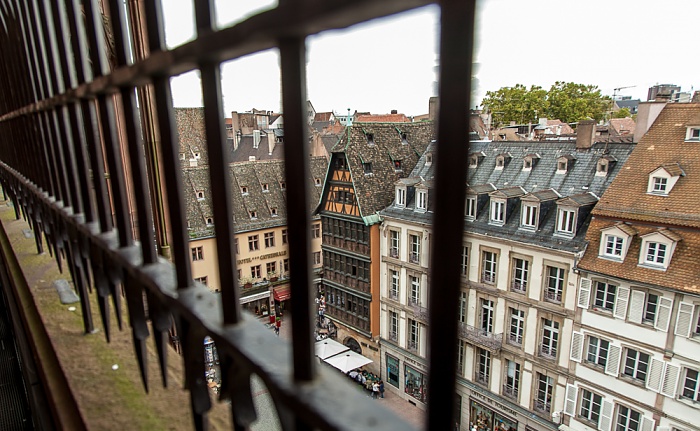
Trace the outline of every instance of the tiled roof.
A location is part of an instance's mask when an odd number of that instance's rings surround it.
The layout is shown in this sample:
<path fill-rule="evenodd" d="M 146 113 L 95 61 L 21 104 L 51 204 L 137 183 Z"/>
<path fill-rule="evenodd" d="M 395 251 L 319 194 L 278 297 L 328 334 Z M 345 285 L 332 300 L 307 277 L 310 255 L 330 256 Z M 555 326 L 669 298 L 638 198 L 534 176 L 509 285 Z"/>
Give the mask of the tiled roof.
<path fill-rule="evenodd" d="M 692 293 L 700 293 L 700 272 L 697 268 L 700 257 L 700 232 L 695 230 L 671 231 L 674 235 L 678 235 L 683 239 L 677 243 L 668 269 L 664 271 L 644 267 L 638 265 L 642 241 L 641 237 L 659 230 L 655 227 L 638 224 L 633 225 L 639 234 L 633 238 L 624 262 L 617 262 L 597 257 L 601 239 L 600 230 L 610 226 L 610 221 L 598 218 L 594 218 L 589 227 L 587 238 L 589 243 L 583 257 L 577 266 L 585 270 L 647 285 L 655 285 L 679 290 Z"/>
<path fill-rule="evenodd" d="M 384 123 L 411 122 L 404 114 L 357 114 L 354 118 L 353 122 L 380 122 Z"/>
<path fill-rule="evenodd" d="M 388 205 L 394 199 L 394 184 L 401 178 L 408 176 L 415 166 L 419 158 L 434 137 L 433 122 L 396 124 L 388 123 L 362 123 L 354 122 L 352 126 L 348 127 L 332 151 L 335 154 L 344 152 L 350 170 L 361 215 L 367 217 L 374 214 Z M 372 164 L 372 175 L 365 175 L 362 165 L 363 162 Z M 372 134 L 374 145 L 368 145 L 367 134 Z M 401 170 L 397 171 L 393 162 L 401 160 Z M 403 142 L 399 130 L 406 135 L 407 143 Z"/>
<path fill-rule="evenodd" d="M 271 155 L 270 153 L 267 134 L 261 133 L 261 139 L 259 143 L 258 148 L 254 148 L 254 139 L 252 135 L 244 135 L 240 137 L 240 141 L 238 146 L 235 150 L 231 140 L 231 152 L 232 162 L 245 162 L 250 161 L 250 157 L 255 157 L 255 161 L 262 160 L 282 160 L 284 157 L 284 144 L 280 142 L 275 143 L 275 145 Z"/>
<path fill-rule="evenodd" d="M 642 138 L 627 162 L 628 169 L 623 169 L 617 177 L 615 183 L 602 196 L 593 214 L 620 219 L 634 220 L 669 225 L 676 225 L 700 228 L 700 144 L 685 142 L 686 128 L 696 118 L 700 115 L 700 104 L 666 104 L 649 131 Z M 647 195 L 648 174 L 659 167 L 678 163 L 686 175 L 679 178 L 668 196 Z"/>
<path fill-rule="evenodd" d="M 185 159 L 183 164 L 189 164 L 188 160 L 194 157 L 194 153 L 199 153 L 200 157 L 198 161 L 198 165 L 207 165 L 208 161 L 206 141 L 206 135 L 204 125 L 204 113 L 203 108 L 174 108 L 174 113 L 179 141 L 180 153 L 185 153 Z"/>
<path fill-rule="evenodd" d="M 323 122 L 328 122 L 330 121 L 333 114 L 332 112 L 317 112 L 314 117 L 314 122 L 322 121 Z"/>
<path fill-rule="evenodd" d="M 596 143 L 588 150 L 577 150 L 575 141 L 512 142 L 502 141 L 480 142 L 470 142 L 470 152 L 486 154 L 477 167 L 469 167 L 467 194 L 475 195 L 505 193 L 509 195 L 521 188 L 530 195 L 512 197 L 513 204 L 506 210 L 506 223 L 501 227 L 489 223 L 488 205 L 476 203 L 479 210 L 475 221 L 465 223 L 465 228 L 468 232 L 532 244 L 553 249 L 577 253 L 585 249 L 585 233 L 590 219 L 589 214 L 599 195 L 607 188 L 618 173 L 623 170 L 625 161 L 634 148 L 634 144 L 610 144 Z M 576 237 L 569 239 L 555 236 L 556 214 L 555 201 L 579 207 Z M 393 205 L 388 206 L 381 212 L 381 216 L 428 224 L 432 217 L 430 195 L 427 212 L 414 211 L 415 205 L 414 199 L 409 199 L 404 208 L 397 208 Z M 541 199 L 538 231 L 520 229 L 520 199 L 533 200 L 532 196 Z M 411 178 L 421 178 L 426 181 L 433 179 L 435 164 L 427 165 L 424 155 L 411 174 Z M 606 176 L 596 176 L 596 168 L 599 158 L 613 156 L 618 162 L 610 166 Z M 558 158 L 574 154 L 576 163 L 569 163 L 567 173 L 557 173 Z M 530 170 L 523 170 L 522 160 L 526 155 L 536 153 L 541 157 Z M 512 156 L 511 162 L 501 169 L 496 170 L 496 156 L 506 153 Z M 433 142 L 425 152 L 433 152 L 437 146 Z"/>
<path fill-rule="evenodd" d="M 285 181 L 283 160 L 266 161 L 231 163 L 230 170 L 232 181 L 231 187 L 234 227 L 236 233 L 287 225 L 286 192 L 282 190 L 282 185 Z M 208 226 L 205 219 L 213 217 L 209 187 L 208 167 L 199 166 L 183 169 L 183 186 L 191 238 L 207 237 L 214 235 L 214 226 Z M 315 208 L 320 197 L 322 187 L 315 186 L 315 179 L 323 179 L 327 170 L 327 160 L 323 157 L 314 157 L 310 159 L 309 197 L 311 209 Z M 204 198 L 198 198 L 196 192 L 204 191 Z M 256 212 L 256 219 L 251 219 L 251 210 Z M 241 193 L 243 185 L 248 189 L 246 194 Z M 263 190 L 263 184 L 267 184 L 267 191 Z M 273 215 L 272 209 L 276 209 L 277 215 Z"/>
<path fill-rule="evenodd" d="M 635 121 L 631 118 L 618 118 L 616 119 L 610 119 L 610 127 L 615 134 L 620 135 L 633 135 L 636 127 Z"/>

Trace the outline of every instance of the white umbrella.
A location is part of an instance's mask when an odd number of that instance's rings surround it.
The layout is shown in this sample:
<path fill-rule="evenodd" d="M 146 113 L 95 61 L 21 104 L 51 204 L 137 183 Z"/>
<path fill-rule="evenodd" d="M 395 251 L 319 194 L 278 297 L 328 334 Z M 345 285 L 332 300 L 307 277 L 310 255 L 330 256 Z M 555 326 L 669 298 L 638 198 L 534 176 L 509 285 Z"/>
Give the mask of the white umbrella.
<path fill-rule="evenodd" d="M 359 368 L 374 361 L 352 351 L 349 350 L 324 359 L 325 362 L 345 373 L 356 368 Z"/>
<path fill-rule="evenodd" d="M 321 359 L 325 359 L 329 357 L 333 356 L 339 353 L 349 350 L 349 348 L 338 342 L 334 340 L 330 339 L 325 339 L 315 343 L 315 355 Z"/>

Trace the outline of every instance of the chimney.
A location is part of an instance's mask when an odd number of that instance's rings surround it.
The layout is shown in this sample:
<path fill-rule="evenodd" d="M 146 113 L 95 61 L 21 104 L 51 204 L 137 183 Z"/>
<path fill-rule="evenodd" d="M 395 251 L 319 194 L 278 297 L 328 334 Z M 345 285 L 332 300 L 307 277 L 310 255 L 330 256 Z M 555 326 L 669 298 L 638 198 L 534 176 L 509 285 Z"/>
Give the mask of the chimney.
<path fill-rule="evenodd" d="M 581 120 L 576 129 L 576 150 L 586 150 L 590 149 L 594 141 L 595 134 L 596 130 L 596 122 L 593 120 Z"/>
<path fill-rule="evenodd" d="M 272 156 L 276 143 L 276 140 L 275 135 L 272 131 L 271 133 L 267 133 L 267 136 L 269 156 Z"/>
<path fill-rule="evenodd" d="M 638 143 L 643 136 L 644 136 L 656 119 L 665 106 L 667 102 L 639 102 L 635 130 L 633 140 L 633 142 Z"/>
<path fill-rule="evenodd" d="M 253 148 L 258 150 L 261 139 L 261 134 L 260 130 L 253 130 Z"/>
<path fill-rule="evenodd" d="M 394 109 L 395 110 L 391 110 L 391 114 L 398 114 L 398 111 Z"/>
<path fill-rule="evenodd" d="M 438 98 L 436 97 L 430 97 L 429 102 L 429 120 L 434 121 L 438 120 L 437 119 L 438 111 Z"/>

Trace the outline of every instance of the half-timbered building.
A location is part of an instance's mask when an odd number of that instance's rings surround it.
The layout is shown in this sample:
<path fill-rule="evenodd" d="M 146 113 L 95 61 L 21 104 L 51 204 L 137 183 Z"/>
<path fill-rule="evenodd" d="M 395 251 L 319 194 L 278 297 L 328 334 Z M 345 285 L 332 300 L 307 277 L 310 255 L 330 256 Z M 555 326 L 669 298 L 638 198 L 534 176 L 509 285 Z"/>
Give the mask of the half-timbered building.
<path fill-rule="evenodd" d="M 377 212 L 387 206 L 394 198 L 393 184 L 410 173 L 421 155 L 433 138 L 433 123 L 355 123 L 346 129 L 341 139 L 332 150 L 329 168 L 317 213 L 321 215 L 323 238 L 322 242 L 323 258 L 323 290 L 326 296 L 326 315 L 338 326 L 338 340 L 374 361 L 370 367 L 378 371 L 379 359 L 379 228 L 380 218 Z"/>

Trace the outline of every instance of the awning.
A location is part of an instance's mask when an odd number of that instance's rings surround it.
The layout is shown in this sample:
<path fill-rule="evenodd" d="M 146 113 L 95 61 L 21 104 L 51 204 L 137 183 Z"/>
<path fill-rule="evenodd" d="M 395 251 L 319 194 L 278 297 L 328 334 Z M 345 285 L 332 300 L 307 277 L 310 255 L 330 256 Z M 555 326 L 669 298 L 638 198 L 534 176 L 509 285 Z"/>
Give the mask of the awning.
<path fill-rule="evenodd" d="M 338 342 L 334 340 L 330 339 L 325 339 L 315 343 L 315 355 L 322 359 L 322 360 L 348 350 L 349 348 Z"/>
<path fill-rule="evenodd" d="M 350 350 L 349 350 L 324 359 L 325 362 L 345 373 L 352 370 L 373 362 L 373 361 L 365 357 Z"/>
<path fill-rule="evenodd" d="M 273 292 L 274 300 L 279 301 L 283 301 L 289 299 L 291 295 L 290 288 L 289 284 L 284 286 L 281 286 L 273 288 Z"/>
<path fill-rule="evenodd" d="M 241 297 L 239 302 L 241 303 L 239 304 L 244 304 L 257 300 L 265 298 L 269 298 L 270 292 L 268 291 L 263 291 L 265 292 L 261 292 L 254 294 L 250 295 Z"/>

